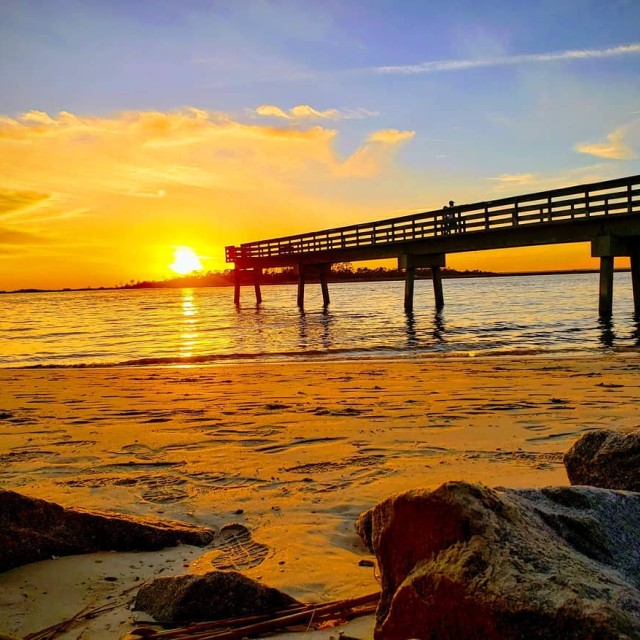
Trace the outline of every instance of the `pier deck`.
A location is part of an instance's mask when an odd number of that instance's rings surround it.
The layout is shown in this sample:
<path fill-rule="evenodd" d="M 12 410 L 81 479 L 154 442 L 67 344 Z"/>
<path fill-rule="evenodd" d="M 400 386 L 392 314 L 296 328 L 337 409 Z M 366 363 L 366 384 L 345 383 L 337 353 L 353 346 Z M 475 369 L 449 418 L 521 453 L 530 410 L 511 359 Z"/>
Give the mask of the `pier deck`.
<path fill-rule="evenodd" d="M 640 175 L 462 205 L 354 225 L 252 242 L 226 247 L 226 261 L 234 263 L 236 275 L 235 300 L 239 304 L 241 271 L 253 271 L 257 301 L 261 300 L 259 279 L 262 268 L 295 267 L 299 274 L 298 304 L 303 307 L 305 279 L 310 274 L 319 274 L 325 304 L 330 303 L 326 276 L 333 263 L 395 258 L 406 273 L 405 308 L 410 311 L 413 305 L 413 283 L 416 268 L 428 266 L 432 269 L 436 307 L 444 305 L 440 268 L 446 265 L 446 254 L 453 253 L 564 243 L 590 242 L 592 255 L 601 259 L 599 312 L 601 316 L 610 316 L 612 308 L 614 257 L 630 256 L 631 263 L 635 311 L 640 314 Z"/>

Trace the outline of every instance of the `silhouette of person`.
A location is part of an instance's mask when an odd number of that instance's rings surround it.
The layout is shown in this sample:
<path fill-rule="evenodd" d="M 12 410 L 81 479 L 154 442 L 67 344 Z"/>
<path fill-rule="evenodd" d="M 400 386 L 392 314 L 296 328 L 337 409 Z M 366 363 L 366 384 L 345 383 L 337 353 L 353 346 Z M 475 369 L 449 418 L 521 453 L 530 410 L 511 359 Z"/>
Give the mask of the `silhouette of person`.
<path fill-rule="evenodd" d="M 448 207 L 446 204 L 443 208 L 443 216 L 444 220 L 443 229 L 445 235 L 449 235 L 453 231 L 455 230 L 456 224 L 455 217 L 455 213 L 453 210 L 454 205 L 454 201 L 450 200 Z"/>

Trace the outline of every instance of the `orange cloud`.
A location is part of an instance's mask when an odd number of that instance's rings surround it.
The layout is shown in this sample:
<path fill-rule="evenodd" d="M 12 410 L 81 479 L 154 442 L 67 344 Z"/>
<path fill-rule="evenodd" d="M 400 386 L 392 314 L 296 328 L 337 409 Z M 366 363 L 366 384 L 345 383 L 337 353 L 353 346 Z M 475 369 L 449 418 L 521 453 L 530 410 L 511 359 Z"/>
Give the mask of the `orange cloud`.
<path fill-rule="evenodd" d="M 256 114 L 263 117 L 272 117 L 290 120 L 302 120 L 306 119 L 327 120 L 346 120 L 361 119 L 379 115 L 379 113 L 365 109 L 348 110 L 338 109 L 329 109 L 320 111 L 308 105 L 300 105 L 292 107 L 288 112 L 275 105 L 261 105 L 255 111 Z"/>
<path fill-rule="evenodd" d="M 576 145 L 576 150 L 582 153 L 589 154 L 601 158 L 617 160 L 624 160 L 633 159 L 638 156 L 630 145 L 636 142 L 640 139 L 640 125 L 636 123 L 618 128 L 606 136 L 606 141 L 598 143 L 584 143 Z"/>
<path fill-rule="evenodd" d="M 390 162 L 400 145 L 414 137 L 415 131 L 401 131 L 393 129 L 376 131 L 369 135 L 365 143 L 352 154 L 338 169 L 338 174 L 347 177 L 358 177 L 365 178 L 374 176 L 380 171 L 380 167 Z"/>
<path fill-rule="evenodd" d="M 395 129 L 389 129 L 377 131 L 371 134 L 368 139 L 369 142 L 378 142 L 386 144 L 395 144 L 399 142 L 403 142 L 409 140 L 415 136 L 415 131 L 402 131 Z"/>
<path fill-rule="evenodd" d="M 362 181 L 392 170 L 395 149 L 414 134 L 410 132 L 375 132 L 348 158 L 339 157 L 334 147 L 337 131 L 323 127 L 265 126 L 240 122 L 220 113 L 187 108 L 178 112 L 126 112 L 107 117 L 82 116 L 64 112 L 55 116 L 34 110 L 16 118 L 0 117 L 0 213 L 2 217 L 0 289 L 23 286 L 66 286 L 107 285 L 132 278 L 159 278 L 165 276 L 174 245 L 193 246 L 199 255 L 218 256 L 204 265 L 205 270 L 223 268 L 223 245 L 351 222 L 371 202 Z M 352 193 L 364 194 L 361 204 L 348 204 L 339 195 L 346 178 L 357 177 Z M 23 248 L 20 264 L 11 262 L 15 246 Z M 37 238 L 46 248 L 27 245 L 28 238 Z"/>

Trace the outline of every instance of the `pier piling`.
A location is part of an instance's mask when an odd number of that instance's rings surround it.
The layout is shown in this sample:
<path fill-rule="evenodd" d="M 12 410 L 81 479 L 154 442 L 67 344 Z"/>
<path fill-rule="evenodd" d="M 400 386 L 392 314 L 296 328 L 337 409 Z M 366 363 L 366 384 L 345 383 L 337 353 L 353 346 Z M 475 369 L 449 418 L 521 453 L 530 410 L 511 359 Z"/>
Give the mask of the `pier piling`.
<path fill-rule="evenodd" d="M 256 301 L 257 305 L 262 303 L 262 298 L 260 285 L 260 281 L 262 273 L 262 269 L 257 267 L 253 269 L 254 286 Z"/>
<path fill-rule="evenodd" d="M 297 304 L 300 309 L 304 308 L 305 279 L 305 273 L 302 267 L 299 269 L 298 276 L 297 301 Z"/>
<path fill-rule="evenodd" d="M 414 296 L 415 268 L 416 267 L 406 267 L 405 280 L 404 307 L 405 311 L 410 312 L 413 310 Z"/>
<path fill-rule="evenodd" d="M 444 300 L 441 268 L 438 266 L 431 267 L 434 291 L 435 305 L 437 310 L 441 310 L 444 306 Z"/>
<path fill-rule="evenodd" d="M 633 297 L 634 311 L 636 315 L 640 317 L 640 248 L 635 248 L 631 253 L 630 260 L 632 283 Z"/>
<path fill-rule="evenodd" d="M 599 297 L 599 314 L 601 318 L 610 318 L 612 315 L 613 301 L 613 286 L 614 264 L 614 256 L 601 256 L 600 262 Z"/>
<path fill-rule="evenodd" d="M 240 301 L 240 288 L 241 284 L 240 279 L 240 269 L 236 267 L 234 270 L 234 304 L 239 307 Z"/>
<path fill-rule="evenodd" d="M 330 302 L 329 290 L 327 280 L 327 273 L 330 269 L 330 266 L 329 269 L 322 269 L 319 276 L 322 291 L 323 305 L 325 307 L 329 306 Z"/>

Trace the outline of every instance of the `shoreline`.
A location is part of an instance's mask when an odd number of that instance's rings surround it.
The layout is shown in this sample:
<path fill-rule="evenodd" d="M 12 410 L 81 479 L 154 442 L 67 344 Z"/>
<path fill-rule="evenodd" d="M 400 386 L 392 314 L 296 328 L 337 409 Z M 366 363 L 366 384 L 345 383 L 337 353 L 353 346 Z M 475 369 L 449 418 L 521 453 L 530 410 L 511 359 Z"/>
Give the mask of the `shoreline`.
<path fill-rule="evenodd" d="M 598 350 L 592 348 L 580 350 L 559 347 L 555 349 L 513 348 L 471 350 L 467 352 L 423 349 L 412 351 L 389 348 L 386 353 L 378 348 L 356 350 L 338 349 L 331 351 L 315 351 L 280 353 L 195 355 L 186 357 L 176 356 L 166 356 L 143 358 L 119 362 L 94 362 L 63 364 L 0 365 L 0 371 L 51 370 L 130 369 L 138 370 L 151 369 L 193 368 L 191 369 L 225 366 L 259 365 L 260 366 L 314 363 L 345 364 L 363 361 L 387 363 L 421 361 L 454 361 L 507 359 L 583 359 L 640 354 L 640 347 L 632 346 L 603 346 Z"/>
<path fill-rule="evenodd" d="M 450 479 L 519 487 L 568 484 L 561 457 L 583 431 L 600 428 L 624 429 L 638 426 L 639 353 L 610 353 L 578 357 L 555 356 L 434 358 L 222 363 L 216 366 L 0 369 L 0 487 L 72 506 L 154 516 L 216 527 L 235 522 L 247 526 L 264 555 L 249 561 L 242 572 L 308 602 L 361 595 L 378 588 L 372 569 L 359 566 L 360 559 L 372 559 L 352 529 L 357 515 L 391 494 L 415 487 L 434 487 Z M 0 574 L 0 630 L 18 635 L 34 631 L 81 609 L 90 597 L 114 596 L 139 576 L 212 570 L 217 551 L 180 548 L 149 557 L 105 553 L 40 562 Z M 111 617 L 103 615 L 90 623 L 90 638 L 115 638 L 132 621 L 126 606 Z M 62 597 L 58 586 L 63 566 L 70 582 Z M 105 583 L 105 574 L 118 580 Z"/>

